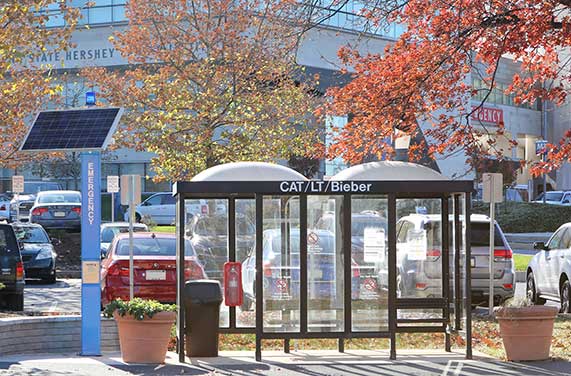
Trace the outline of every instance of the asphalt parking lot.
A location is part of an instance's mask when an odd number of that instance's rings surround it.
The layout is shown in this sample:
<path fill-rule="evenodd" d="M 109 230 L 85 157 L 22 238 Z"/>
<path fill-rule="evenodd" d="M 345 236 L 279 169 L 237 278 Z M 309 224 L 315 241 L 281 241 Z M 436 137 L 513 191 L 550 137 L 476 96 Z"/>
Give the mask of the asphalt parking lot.
<path fill-rule="evenodd" d="M 26 281 L 24 300 L 24 310 L 38 312 L 55 312 L 78 313 L 81 311 L 81 279 L 58 279 L 55 284 L 45 284 L 40 281 L 30 280 Z"/>

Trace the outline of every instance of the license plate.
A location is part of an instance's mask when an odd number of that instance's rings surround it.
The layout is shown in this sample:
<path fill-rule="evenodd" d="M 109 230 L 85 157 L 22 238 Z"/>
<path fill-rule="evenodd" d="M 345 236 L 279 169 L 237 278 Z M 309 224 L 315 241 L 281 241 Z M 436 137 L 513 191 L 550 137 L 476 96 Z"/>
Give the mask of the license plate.
<path fill-rule="evenodd" d="M 166 271 L 164 270 L 150 270 L 146 271 L 146 280 L 166 280 Z"/>
<path fill-rule="evenodd" d="M 475 258 L 473 257 L 471 257 L 471 261 L 470 264 L 472 268 L 475 268 L 476 266 Z"/>
<path fill-rule="evenodd" d="M 54 212 L 53 215 L 55 217 L 65 217 L 66 215 L 66 213 L 64 212 Z"/>

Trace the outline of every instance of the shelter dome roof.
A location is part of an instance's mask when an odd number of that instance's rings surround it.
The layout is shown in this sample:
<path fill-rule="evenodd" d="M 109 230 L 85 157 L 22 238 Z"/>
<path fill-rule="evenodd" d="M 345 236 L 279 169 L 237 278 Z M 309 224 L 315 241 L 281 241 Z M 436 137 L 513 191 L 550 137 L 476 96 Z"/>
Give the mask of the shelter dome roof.
<path fill-rule="evenodd" d="M 415 163 L 395 161 L 378 161 L 357 165 L 346 169 L 331 177 L 331 180 L 360 180 L 383 181 L 407 181 L 430 180 L 451 180 L 440 173 L 429 168 Z"/>
<path fill-rule="evenodd" d="M 290 168 L 277 164 L 262 162 L 233 162 L 212 167 L 203 171 L 192 178 L 191 182 L 222 181 L 284 181 L 288 180 L 291 181 L 308 180 L 305 176 Z"/>

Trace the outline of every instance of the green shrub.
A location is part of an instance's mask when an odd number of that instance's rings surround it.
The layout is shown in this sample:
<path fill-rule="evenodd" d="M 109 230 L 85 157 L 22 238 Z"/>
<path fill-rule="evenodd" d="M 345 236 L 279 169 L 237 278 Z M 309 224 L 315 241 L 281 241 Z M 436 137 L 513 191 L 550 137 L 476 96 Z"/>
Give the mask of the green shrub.
<path fill-rule="evenodd" d="M 537 203 L 517 202 L 504 202 L 496 205 L 496 220 L 500 225 L 503 231 L 509 233 L 544 232 L 553 232 L 563 224 L 571 221 L 571 206 L 561 206 Z M 473 213 L 477 213 L 489 215 L 489 204 L 479 203 L 474 202 Z"/>
<path fill-rule="evenodd" d="M 145 319 L 146 317 L 151 318 L 157 313 L 167 311 L 174 312 L 178 309 L 176 305 L 163 304 L 153 300 L 147 300 L 139 298 L 135 298 L 129 301 L 124 301 L 120 299 L 117 299 L 106 305 L 104 312 L 104 316 L 109 318 L 113 317 L 113 314 L 116 310 L 120 316 L 124 316 L 128 314 L 139 320 Z"/>

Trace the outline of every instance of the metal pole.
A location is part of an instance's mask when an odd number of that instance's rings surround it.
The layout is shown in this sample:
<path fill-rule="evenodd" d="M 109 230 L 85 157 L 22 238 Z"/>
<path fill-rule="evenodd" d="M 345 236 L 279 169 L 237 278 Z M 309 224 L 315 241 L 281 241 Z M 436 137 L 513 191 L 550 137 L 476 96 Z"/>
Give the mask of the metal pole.
<path fill-rule="evenodd" d="M 19 218 L 20 208 L 19 210 L 20 205 L 19 200 L 19 193 L 16 193 L 16 222 L 19 222 L 20 219 Z M 31 216 L 31 211 L 29 214 L 30 218 Z"/>
<path fill-rule="evenodd" d="M 465 249 L 465 260 L 464 264 L 465 268 L 465 291 L 466 297 L 465 301 L 466 323 L 466 359 L 472 359 L 472 325 L 471 288 L 471 225 L 470 221 L 471 215 L 471 194 L 466 192 L 464 196 L 465 202 L 465 216 L 464 220 L 465 226 L 465 241 L 464 245 Z"/>
<path fill-rule="evenodd" d="M 543 204 L 546 204 L 546 174 L 544 171 L 543 176 Z M 541 159 L 542 157 L 542 162 L 545 162 L 545 153 L 542 153 Z"/>
<path fill-rule="evenodd" d="M 111 193 L 111 222 L 114 222 L 114 193 Z"/>
<path fill-rule="evenodd" d="M 182 193 L 177 192 L 176 213 L 176 224 L 177 247 L 176 251 L 177 283 L 177 303 L 178 307 L 177 318 L 177 349 L 179 357 L 179 362 L 184 363 L 185 359 L 185 308 L 183 296 L 183 292 L 185 284 L 184 275 L 184 264 L 185 260 L 184 253 L 185 241 L 184 237 L 185 229 L 185 198 Z"/>
<path fill-rule="evenodd" d="M 490 317 L 493 313 L 494 303 L 494 272 L 493 268 L 494 256 L 494 240 L 495 236 L 494 232 L 495 228 L 495 203 L 494 188 L 495 184 L 494 179 L 494 175 L 491 174 L 490 177 L 491 180 L 490 185 L 491 186 L 490 193 L 490 221 L 489 254 L 489 313 Z"/>
<path fill-rule="evenodd" d="M 134 271 L 133 248 L 133 234 L 134 208 L 134 198 L 133 200 L 134 193 L 134 189 L 131 189 L 129 200 L 129 276 L 130 300 L 134 299 Z M 135 183 L 132 175 L 131 187 L 134 187 Z"/>
<path fill-rule="evenodd" d="M 546 102 L 543 98 L 542 101 L 542 122 L 541 120 L 542 126 L 542 136 L 543 140 L 547 140 L 547 119 Z M 546 174 L 544 171 L 543 176 L 543 204 L 547 203 L 546 202 Z M 545 161 L 546 154 L 545 151 L 541 154 L 542 162 L 546 162 Z M 543 88 L 543 84 L 542 82 L 542 86 Z"/>

